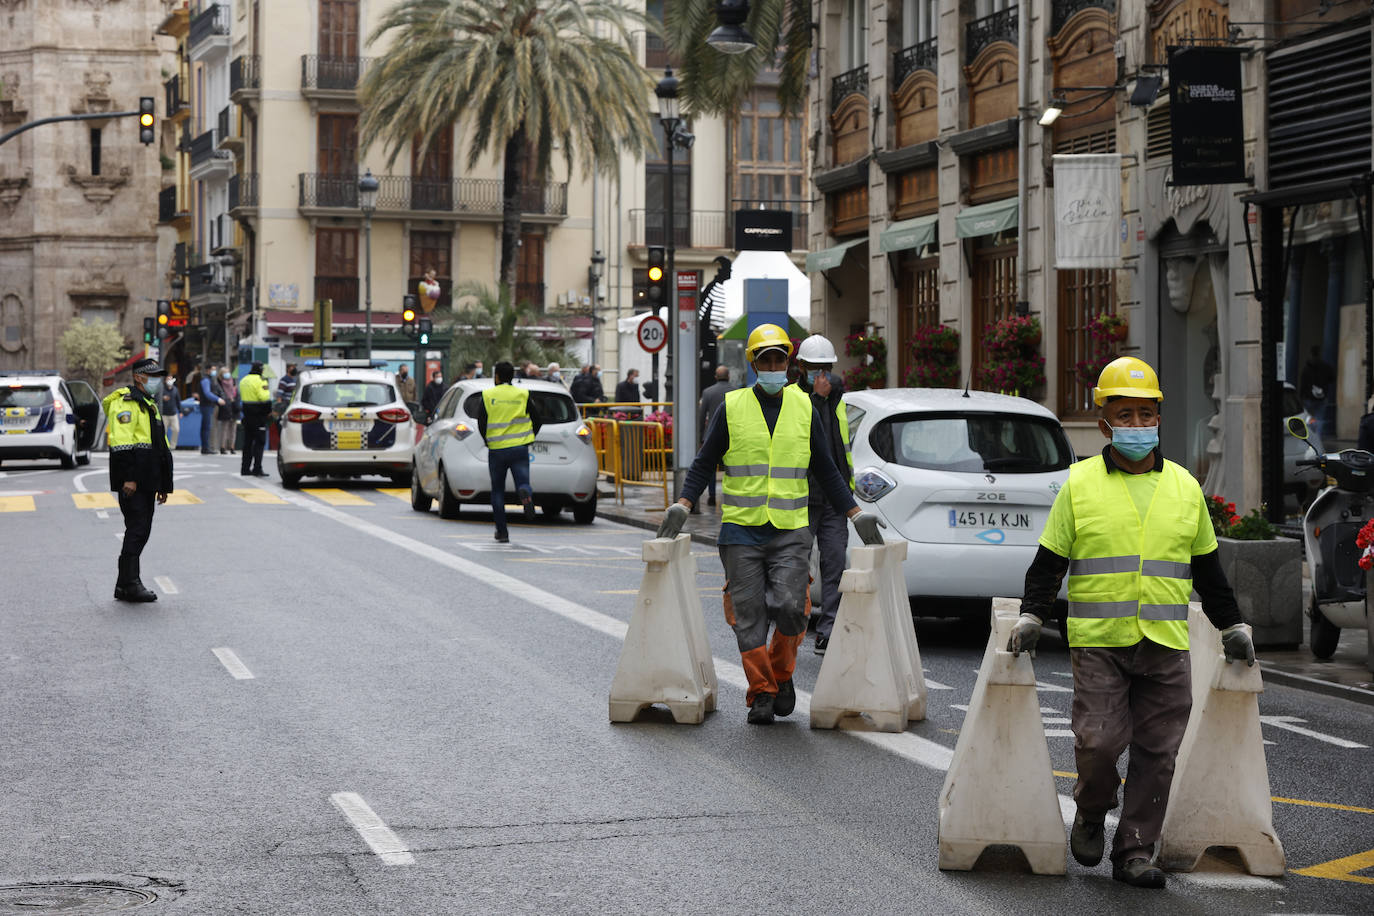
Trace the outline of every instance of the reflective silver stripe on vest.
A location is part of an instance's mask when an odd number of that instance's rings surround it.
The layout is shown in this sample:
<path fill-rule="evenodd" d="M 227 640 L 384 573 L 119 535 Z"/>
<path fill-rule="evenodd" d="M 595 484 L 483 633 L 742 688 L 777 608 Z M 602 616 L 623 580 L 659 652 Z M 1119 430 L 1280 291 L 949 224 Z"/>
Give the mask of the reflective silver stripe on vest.
<path fill-rule="evenodd" d="M 1134 617 L 1137 611 L 1138 603 L 1133 601 L 1113 602 L 1079 602 L 1069 601 L 1069 617 L 1100 619 Z"/>
<path fill-rule="evenodd" d="M 767 497 L 762 495 L 756 496 L 749 496 L 727 493 L 722 494 L 722 504 L 725 506 L 732 506 L 740 508 L 753 508 L 764 507 L 767 503 Z"/>
<path fill-rule="evenodd" d="M 531 431 L 511 433 L 499 436 L 488 436 L 486 440 L 489 444 L 510 440 L 522 438 L 532 435 Z"/>
<path fill-rule="evenodd" d="M 802 509 L 807 507 L 809 499 L 806 495 L 798 498 L 770 498 L 767 503 L 768 508 L 781 511 Z"/>
<path fill-rule="evenodd" d="M 808 468 L 774 467 L 768 473 L 771 478 L 776 479 L 801 479 L 806 478 Z"/>
<path fill-rule="evenodd" d="M 1142 565 L 1142 575 L 1163 578 L 1169 578 L 1186 580 L 1191 578 L 1191 564 L 1184 562 L 1152 560 L 1145 560 Z"/>
<path fill-rule="evenodd" d="M 730 476 L 740 477 L 763 476 L 769 473 L 769 464 L 755 464 L 751 465 L 725 465 L 725 473 Z"/>
<path fill-rule="evenodd" d="M 1141 604 L 1139 617 L 1143 620 L 1160 621 L 1184 621 L 1188 620 L 1189 607 L 1186 603 L 1169 605 L 1153 604 Z"/>
<path fill-rule="evenodd" d="M 489 429 L 496 428 L 505 428 L 517 424 L 528 424 L 532 421 L 527 417 L 520 417 L 510 421 L 500 422 L 494 422 L 488 421 L 487 426 Z"/>
<path fill-rule="evenodd" d="M 1071 560 L 1069 572 L 1070 576 L 1081 575 L 1092 575 L 1137 572 L 1140 567 L 1140 556 L 1124 556 L 1093 558 L 1083 558 Z"/>

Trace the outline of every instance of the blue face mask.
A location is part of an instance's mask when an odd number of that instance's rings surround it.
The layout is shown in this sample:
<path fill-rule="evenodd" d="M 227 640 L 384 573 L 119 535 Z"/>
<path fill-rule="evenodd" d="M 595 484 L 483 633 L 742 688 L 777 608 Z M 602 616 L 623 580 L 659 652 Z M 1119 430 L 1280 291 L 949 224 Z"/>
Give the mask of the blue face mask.
<path fill-rule="evenodd" d="M 1146 427 L 1111 427 L 1113 447 L 1130 461 L 1138 461 L 1150 454 L 1159 445 L 1159 427 L 1157 425 Z"/>
<path fill-rule="evenodd" d="M 757 371 L 758 382 L 765 392 L 769 394 L 775 394 L 783 388 L 787 383 L 787 374 L 785 370 L 777 371 Z"/>
<path fill-rule="evenodd" d="M 162 378 L 148 378 L 143 385 L 149 396 L 156 397 L 161 390 L 162 382 Z"/>

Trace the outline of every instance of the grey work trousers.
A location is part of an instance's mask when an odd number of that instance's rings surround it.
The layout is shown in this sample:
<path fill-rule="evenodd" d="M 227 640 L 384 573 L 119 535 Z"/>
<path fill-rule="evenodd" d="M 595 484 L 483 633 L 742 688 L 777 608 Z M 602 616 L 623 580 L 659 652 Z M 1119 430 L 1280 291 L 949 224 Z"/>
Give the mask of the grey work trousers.
<path fill-rule="evenodd" d="M 1176 757 L 1191 710 L 1191 674 L 1189 654 L 1143 639 L 1133 646 L 1118 648 L 1072 648 L 1070 654 L 1074 685 L 1071 718 L 1078 777 L 1073 793 L 1079 811 L 1086 821 L 1100 822 L 1117 804 L 1117 787 L 1121 783 L 1116 760 L 1130 747 L 1122 813 L 1113 839 L 1111 857 L 1114 862 L 1153 856 L 1166 812 Z"/>
<path fill-rule="evenodd" d="M 848 521 L 845 515 L 837 511 L 827 501 L 809 506 L 809 526 L 812 536 L 816 539 L 819 558 L 821 593 L 815 628 L 818 637 L 827 639 L 831 636 L 840 601 L 839 585 L 846 563 L 846 550 L 848 542 Z M 813 598 L 813 610 L 816 603 Z"/>
<path fill-rule="evenodd" d="M 797 636 L 806 632 L 806 603 L 809 575 L 810 529 L 806 527 L 780 533 L 763 545 L 720 545 L 718 549 L 724 568 L 733 607 L 733 626 L 740 652 L 744 653 L 767 645 L 770 621 L 783 636 Z"/>

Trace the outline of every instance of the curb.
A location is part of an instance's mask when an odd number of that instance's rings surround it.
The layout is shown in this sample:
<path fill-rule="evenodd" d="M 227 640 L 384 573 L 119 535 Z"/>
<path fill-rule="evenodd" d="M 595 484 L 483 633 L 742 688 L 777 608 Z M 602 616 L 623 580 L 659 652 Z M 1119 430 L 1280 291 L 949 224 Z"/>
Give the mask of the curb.
<path fill-rule="evenodd" d="M 1339 698 L 1369 706 L 1374 706 L 1374 691 L 1351 687 L 1270 667 L 1261 661 L 1263 678 L 1267 682 Z"/>
<path fill-rule="evenodd" d="M 618 504 L 608 506 L 598 505 L 597 516 L 638 528 L 656 531 L 661 520 L 660 516 L 647 513 L 635 514 L 623 508 Z M 713 547 L 717 546 L 717 534 L 687 531 L 693 542 Z M 599 499 L 615 499 L 614 492 L 599 490 Z"/>

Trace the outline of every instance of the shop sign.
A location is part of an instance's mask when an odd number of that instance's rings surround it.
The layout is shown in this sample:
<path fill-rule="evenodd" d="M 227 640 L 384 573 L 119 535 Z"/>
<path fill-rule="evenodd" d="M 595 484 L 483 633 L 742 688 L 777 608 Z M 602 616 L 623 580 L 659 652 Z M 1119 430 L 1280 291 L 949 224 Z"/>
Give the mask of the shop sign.
<path fill-rule="evenodd" d="M 1170 115 L 1173 180 L 1178 185 L 1196 185 L 1238 183 L 1246 181 L 1242 103 L 1242 73 L 1240 51 L 1229 47 L 1183 46 L 1169 48 Z"/>

